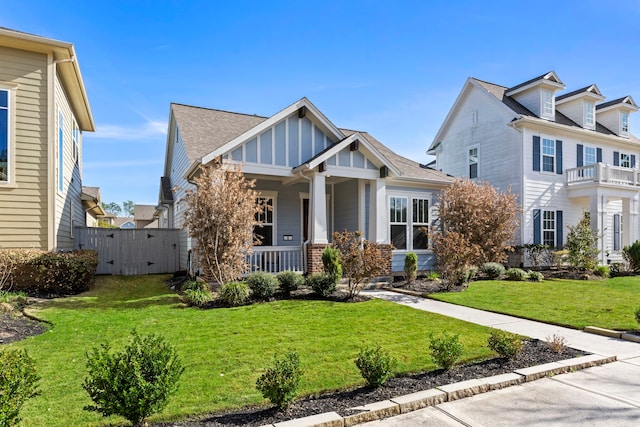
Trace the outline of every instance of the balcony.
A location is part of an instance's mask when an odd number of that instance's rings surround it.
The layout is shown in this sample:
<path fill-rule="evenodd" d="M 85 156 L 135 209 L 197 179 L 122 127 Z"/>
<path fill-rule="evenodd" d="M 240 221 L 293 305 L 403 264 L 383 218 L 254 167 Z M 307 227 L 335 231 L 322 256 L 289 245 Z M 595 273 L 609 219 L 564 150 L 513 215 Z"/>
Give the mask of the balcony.
<path fill-rule="evenodd" d="M 590 165 L 566 170 L 567 184 L 569 188 L 578 187 L 604 186 L 625 189 L 629 189 L 640 190 L 640 170 L 623 167 L 615 166 L 603 163 L 597 163 Z"/>

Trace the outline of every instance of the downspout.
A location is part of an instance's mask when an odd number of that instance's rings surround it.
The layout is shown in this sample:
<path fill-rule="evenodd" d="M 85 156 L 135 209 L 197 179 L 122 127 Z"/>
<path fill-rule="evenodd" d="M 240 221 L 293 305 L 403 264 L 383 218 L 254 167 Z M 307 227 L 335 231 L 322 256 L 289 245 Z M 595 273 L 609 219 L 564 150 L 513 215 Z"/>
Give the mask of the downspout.
<path fill-rule="evenodd" d="M 309 231 L 308 229 L 309 238 L 303 242 L 303 266 L 304 274 L 308 274 L 308 251 L 307 247 L 310 242 L 312 228 L 309 220 Z M 309 181 L 309 199 L 310 203 L 309 210 L 311 212 L 313 197 L 313 188 L 312 179 L 304 175 L 302 171 L 300 171 L 299 176 Z"/>

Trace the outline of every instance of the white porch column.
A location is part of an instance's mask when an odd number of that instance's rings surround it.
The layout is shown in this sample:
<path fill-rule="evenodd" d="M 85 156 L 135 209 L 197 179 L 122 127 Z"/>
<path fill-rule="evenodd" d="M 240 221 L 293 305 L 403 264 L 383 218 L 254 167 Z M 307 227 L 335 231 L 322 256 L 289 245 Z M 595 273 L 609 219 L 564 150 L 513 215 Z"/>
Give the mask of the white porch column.
<path fill-rule="evenodd" d="M 327 212 L 325 175 L 318 173 L 312 176 L 311 225 L 311 243 L 322 244 L 328 243 L 327 218 Z"/>
<path fill-rule="evenodd" d="M 370 181 L 370 199 L 369 222 L 369 240 L 378 243 L 389 243 L 388 236 L 388 210 L 386 204 L 386 182 L 382 179 L 378 179 Z"/>
<path fill-rule="evenodd" d="M 591 228 L 597 231 L 598 237 L 597 249 L 600 251 L 599 257 L 601 264 L 606 264 L 605 242 L 607 237 L 604 233 L 606 224 L 605 222 L 606 204 L 607 201 L 605 196 L 596 190 L 595 194 L 590 197 L 590 212 Z"/>
<path fill-rule="evenodd" d="M 633 244 L 635 241 L 640 240 L 639 227 L 638 195 L 627 199 L 623 199 L 623 218 L 622 223 L 623 229 L 621 247 Z"/>

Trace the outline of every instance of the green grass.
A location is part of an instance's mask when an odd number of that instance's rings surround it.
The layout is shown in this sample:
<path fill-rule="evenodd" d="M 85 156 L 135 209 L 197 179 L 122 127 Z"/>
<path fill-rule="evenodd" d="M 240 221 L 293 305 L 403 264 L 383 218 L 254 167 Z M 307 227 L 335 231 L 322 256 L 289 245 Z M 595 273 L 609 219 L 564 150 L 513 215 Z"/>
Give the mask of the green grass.
<path fill-rule="evenodd" d="M 430 298 L 457 304 L 580 329 L 586 326 L 593 326 L 618 330 L 632 330 L 639 327 L 632 314 L 640 305 L 640 277 L 620 277 L 616 278 L 594 281 L 566 280 L 547 280 L 540 282 L 484 281 L 473 282 L 464 292 L 432 294 Z"/>
<path fill-rule="evenodd" d="M 113 425 L 124 422 L 120 417 L 103 418 L 82 408 L 91 402 L 81 386 L 86 373 L 86 351 L 106 341 L 119 351 L 126 343 L 134 326 L 140 334 L 157 333 L 176 346 L 185 367 L 178 392 L 160 416 L 151 417 L 151 421 L 172 420 L 205 414 L 224 409 L 267 403 L 255 389 L 255 381 L 270 363 L 274 352 L 297 351 L 305 371 L 301 393 L 306 394 L 352 387 L 364 384 L 353 361 L 362 346 L 379 344 L 400 361 L 396 372 L 416 372 L 435 368 L 428 354 L 429 334 L 447 331 L 458 333 L 465 347 L 464 360 L 485 358 L 493 354 L 486 346 L 490 329 L 380 300 L 373 300 L 361 303 L 338 303 L 323 301 L 286 300 L 236 308 L 204 310 L 185 307 L 176 295 L 164 286 L 162 276 L 98 277 L 94 289 L 79 296 L 49 301 L 31 312 L 54 325 L 48 333 L 10 345 L 15 348 L 25 348 L 36 361 L 41 380 L 41 395 L 27 402 L 22 413 L 24 426 Z"/>

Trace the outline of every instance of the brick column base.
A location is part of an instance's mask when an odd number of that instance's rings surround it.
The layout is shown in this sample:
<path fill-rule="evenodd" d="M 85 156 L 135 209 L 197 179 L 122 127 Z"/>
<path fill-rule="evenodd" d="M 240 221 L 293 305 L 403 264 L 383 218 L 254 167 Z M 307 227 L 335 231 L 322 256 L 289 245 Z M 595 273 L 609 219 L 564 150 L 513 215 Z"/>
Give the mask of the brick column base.
<path fill-rule="evenodd" d="M 382 257 L 385 259 L 385 263 L 383 271 L 381 274 L 383 276 L 392 276 L 392 250 L 393 246 L 390 244 L 378 244 L 380 248 L 382 253 Z"/>
<path fill-rule="evenodd" d="M 322 260 L 322 254 L 324 250 L 330 244 L 311 244 L 313 243 L 307 245 L 307 272 L 310 274 L 320 273 L 324 272 L 324 268 Z"/>

